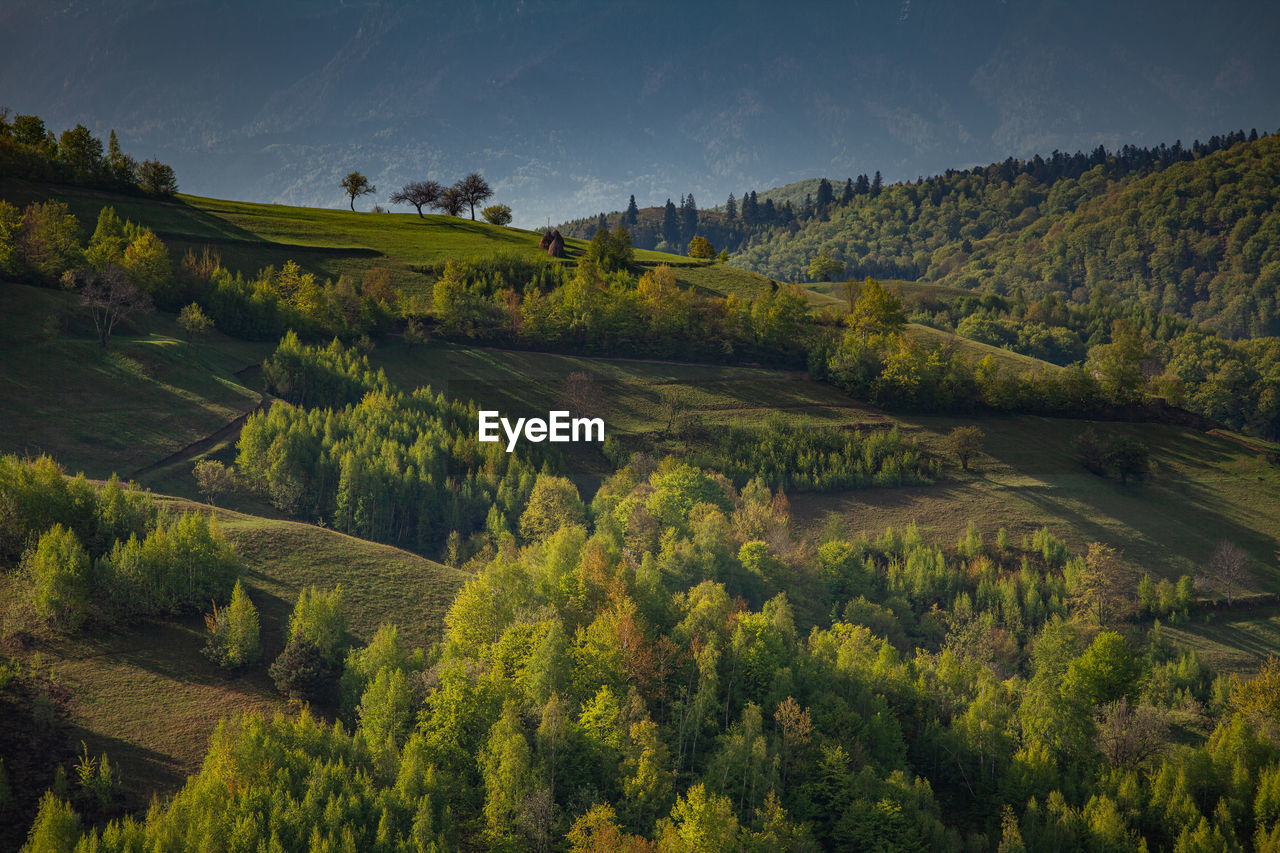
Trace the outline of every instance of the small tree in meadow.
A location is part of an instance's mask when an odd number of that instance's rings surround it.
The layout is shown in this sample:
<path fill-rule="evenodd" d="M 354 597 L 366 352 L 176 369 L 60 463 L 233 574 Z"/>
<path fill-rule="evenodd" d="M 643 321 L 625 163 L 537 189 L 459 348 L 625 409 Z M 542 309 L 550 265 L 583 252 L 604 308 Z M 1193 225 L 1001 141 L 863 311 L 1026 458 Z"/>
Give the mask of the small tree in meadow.
<path fill-rule="evenodd" d="M 955 427 L 946 438 L 946 444 L 948 449 L 957 459 L 961 463 L 962 470 L 967 471 L 971 458 L 981 453 L 982 443 L 985 434 L 976 426 L 970 425 Z"/>
<path fill-rule="evenodd" d="M 184 307 L 179 313 L 177 323 L 184 331 L 187 341 L 191 340 L 193 336 L 202 337 L 214 328 L 213 320 L 204 312 L 198 304 L 193 302 Z"/>
<path fill-rule="evenodd" d="M 404 334 L 404 341 L 410 346 L 426 344 L 430 338 L 429 333 L 423 323 L 416 319 L 411 319 L 407 322 Z"/>
<path fill-rule="evenodd" d="M 288 698 L 301 701 L 324 700 L 330 696 L 335 675 L 333 667 L 325 662 L 315 644 L 301 634 L 289 640 L 284 650 L 270 666 L 269 673 L 277 689 Z"/>
<path fill-rule="evenodd" d="M 475 221 L 475 207 L 493 196 L 493 192 L 490 186 L 479 172 L 472 172 L 457 182 L 452 189 L 456 191 L 462 203 L 470 208 L 471 219 Z"/>
<path fill-rule="evenodd" d="M 509 225 L 512 220 L 512 209 L 507 204 L 498 204 L 485 207 L 480 213 L 487 223 L 499 226 L 504 226 Z"/>
<path fill-rule="evenodd" d="M 699 235 L 693 237 L 688 246 L 688 256 L 697 259 L 710 259 L 715 257 L 716 251 L 713 246 L 706 238 Z"/>
<path fill-rule="evenodd" d="M 564 381 L 557 399 L 557 405 L 577 417 L 602 417 L 604 413 L 602 403 L 604 399 L 603 391 L 591 375 L 583 371 L 576 371 L 569 374 Z"/>
<path fill-rule="evenodd" d="M 376 192 L 376 187 L 371 184 L 366 176 L 356 170 L 346 176 L 339 184 L 349 198 L 351 211 L 354 211 L 354 202 L 358 197 Z"/>
<path fill-rule="evenodd" d="M 467 203 L 461 191 L 456 185 L 445 189 L 438 200 L 432 206 L 449 216 L 460 216 Z"/>
<path fill-rule="evenodd" d="M 23 562 L 30 586 L 32 606 L 37 617 L 57 628 L 74 631 L 84 624 L 92 591 L 91 563 L 87 552 L 74 532 L 60 524 L 55 524 L 41 536 L 35 547 L 28 551 Z"/>
<path fill-rule="evenodd" d="M 1207 586 L 1219 589 L 1225 594 L 1228 606 L 1232 604 L 1235 593 L 1244 591 L 1253 584 L 1252 560 L 1247 551 L 1230 541 L 1224 539 L 1218 545 L 1205 568 L 1204 577 Z"/>
<path fill-rule="evenodd" d="M 193 476 L 196 481 L 198 490 L 208 503 L 215 504 L 218 498 L 233 491 L 235 487 L 235 478 L 233 469 L 216 460 L 204 459 L 196 463 L 193 469 Z"/>
<path fill-rule="evenodd" d="M 212 660 L 227 669 L 236 669 L 255 663 L 261 655 L 259 617 L 241 582 L 237 579 L 229 605 L 219 610 L 215 604 L 213 613 L 204 616 L 209 635 L 204 652 Z"/>
<path fill-rule="evenodd" d="M 411 182 L 390 196 L 390 202 L 394 204 L 411 204 L 416 208 L 419 216 L 424 218 L 423 207 L 433 207 L 440 197 L 444 189 L 437 181 L 429 181 Z"/>
<path fill-rule="evenodd" d="M 150 297 L 125 275 L 120 267 L 113 266 L 100 273 L 85 273 L 80 291 L 82 305 L 89 308 L 102 348 L 107 347 L 116 326 L 134 313 L 152 311 L 152 303 Z M 74 286 L 78 278 L 69 271 L 63 278 L 64 286 Z"/>
<path fill-rule="evenodd" d="M 815 281 L 831 281 L 845 272 L 845 262 L 831 258 L 825 249 L 821 249 L 809 265 L 808 270 L 809 277 Z"/>

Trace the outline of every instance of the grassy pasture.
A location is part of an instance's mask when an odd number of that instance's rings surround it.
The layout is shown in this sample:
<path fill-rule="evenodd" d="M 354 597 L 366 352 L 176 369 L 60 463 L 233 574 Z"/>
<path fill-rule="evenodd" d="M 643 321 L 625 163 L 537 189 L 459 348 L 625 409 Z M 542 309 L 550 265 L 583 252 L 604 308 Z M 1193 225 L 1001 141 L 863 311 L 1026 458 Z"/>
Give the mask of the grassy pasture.
<path fill-rule="evenodd" d="M 992 416 L 976 418 L 898 418 L 942 453 L 941 440 L 954 426 L 973 423 L 985 431 L 984 454 L 966 475 L 951 467 L 948 478 L 935 486 L 868 490 L 832 495 L 796 495 L 791 502 L 805 524 L 816 525 L 829 512 L 836 512 L 854 530 L 878 536 L 886 526 L 900 527 L 915 521 L 925 538 L 954 543 L 972 520 L 992 542 L 999 527 L 1006 527 L 1014 541 L 1046 525 L 1073 548 L 1083 550 L 1091 540 L 1113 545 L 1130 571 L 1174 579 L 1183 574 L 1195 574 L 1222 539 L 1230 539 L 1249 551 L 1256 562 L 1258 591 L 1280 591 L 1276 552 L 1280 544 L 1280 470 L 1256 453 L 1229 440 L 1180 427 L 1156 424 L 1096 424 L 1098 430 L 1128 434 L 1148 444 L 1155 471 L 1144 485 L 1121 486 L 1118 481 L 1091 475 L 1077 463 L 1071 442 L 1089 422 L 1028 416 Z"/>
<path fill-rule="evenodd" d="M 546 256 L 537 246 L 542 233 L 442 215 L 417 216 L 416 212 L 383 214 L 222 200 L 180 194 L 172 199 L 157 199 L 68 186 L 55 186 L 0 179 L 0 196 L 20 207 L 30 202 L 53 198 L 66 202 L 89 233 L 102 206 L 113 206 L 120 216 L 146 225 L 165 241 L 175 262 L 189 249 L 199 252 L 207 247 L 218 253 L 227 268 L 250 275 L 269 265 L 280 266 L 292 259 L 307 271 L 333 279 L 345 274 L 359 279 L 369 267 L 386 267 L 396 285 L 411 293 L 423 290 L 431 279 L 420 270 L 445 260 L 504 252 L 533 258 Z M 635 260 L 649 266 L 664 262 L 685 266 L 690 259 L 639 249 Z M 580 256 L 587 242 L 570 238 L 565 243 L 570 259 Z"/>
<path fill-rule="evenodd" d="M 926 282 L 922 282 L 894 279 L 876 279 L 889 291 L 898 293 L 909 308 L 921 305 L 935 305 L 940 302 L 963 296 L 973 296 L 971 292 L 958 288 Z M 847 304 L 849 287 L 853 288 L 855 298 L 861 292 L 862 282 L 857 280 L 834 282 L 818 282 L 807 284 L 807 288 L 818 293 L 837 299 Z"/>
<path fill-rule="evenodd" d="M 271 682 L 266 668 L 282 649 L 289 614 L 301 588 L 314 584 L 326 589 L 342 583 L 351 629 L 358 643 L 367 642 L 383 621 L 396 622 L 408 644 L 426 646 L 438 638 L 443 616 L 465 576 L 463 572 L 389 546 L 372 543 L 302 523 L 262 518 L 220 509 L 215 512 L 245 566 L 245 585 L 260 614 L 264 659 L 240 674 L 227 674 L 201 655 L 206 633 L 201 616 L 151 623 L 121 631 L 96 631 L 39 643 L 34 650 L 71 694 L 68 723 L 76 745 L 83 739 L 92 754 L 106 752 L 121 773 L 127 805 L 144 809 L 153 793 L 174 791 L 198 766 L 217 720 L 241 711 L 274 711 L 288 707 Z M 210 509 L 187 501 L 167 500 L 162 503 L 175 509 Z"/>
<path fill-rule="evenodd" d="M 1164 626 L 1168 637 L 1175 642 L 1193 649 L 1216 670 L 1246 674 L 1257 670 L 1268 656 L 1275 655 L 1280 648 L 1280 605 L 1197 613 L 1190 622 Z"/>
<path fill-rule="evenodd" d="M 806 380 L 802 374 L 763 368 L 709 365 L 659 361 L 580 357 L 434 342 L 425 346 L 410 347 L 398 342 L 376 349 L 370 361 L 386 370 L 392 381 L 404 388 L 428 385 L 452 398 L 474 400 L 482 407 L 519 415 L 544 414 L 554 406 L 569 373 L 586 372 L 601 389 L 600 405 L 609 430 L 636 432 L 654 430 L 666 423 L 662 410 L 665 394 L 679 393 L 687 399 L 691 409 L 709 423 L 720 423 L 777 412 L 837 422 L 884 418 L 874 408 L 856 403 L 830 386 Z"/>
<path fill-rule="evenodd" d="M 1259 590 L 1280 591 L 1275 553 L 1280 546 L 1280 471 L 1254 448 L 1225 437 L 1162 424 L 1097 423 L 1099 430 L 1129 434 L 1150 446 L 1155 471 L 1145 484 L 1124 486 L 1084 471 L 1071 444 L 1088 421 L 1027 416 L 987 415 L 970 418 L 890 416 L 798 374 L 762 369 L 575 357 L 435 343 L 424 347 L 390 346 L 377 349 L 372 358 L 405 388 L 426 384 L 445 394 L 518 415 L 543 413 L 552 408 L 569 372 L 584 371 L 596 378 L 608 431 L 654 434 L 665 427 L 664 396 L 684 394 L 696 416 L 707 426 L 780 417 L 804 425 L 897 424 L 944 457 L 943 437 L 955 426 L 975 423 L 986 433 L 984 456 L 967 475 L 950 465 L 946 479 L 932 486 L 868 489 L 836 494 L 798 494 L 791 497 L 802 524 L 817 525 L 829 510 L 838 512 L 854 531 L 878 535 L 887 526 L 917 522 L 926 537 L 953 543 L 973 519 L 991 540 L 1002 525 L 1017 539 L 1046 524 L 1077 550 L 1096 540 L 1115 545 L 1132 571 L 1173 578 L 1197 571 L 1224 537 L 1245 547 L 1259 564 Z"/>
<path fill-rule="evenodd" d="M 271 350 L 269 345 L 245 343 L 216 335 L 202 341 L 186 342 L 171 315 L 156 314 L 114 338 L 105 352 L 93 337 L 47 332 L 45 322 L 47 317 L 67 315 L 73 324 L 84 321 L 68 294 L 21 285 L 0 283 L 0 424 L 0 452 L 49 453 L 70 468 L 101 478 L 115 471 L 126 476 L 212 432 L 259 404 L 259 391 L 244 384 L 235 372 L 261 361 Z"/>
<path fill-rule="evenodd" d="M 1061 367 L 1050 362 L 999 347 L 961 337 L 950 332 L 918 324 L 913 323 L 908 325 L 908 332 L 919 341 L 957 352 L 972 360 L 976 361 L 990 355 L 1001 368 L 1016 374 L 1024 374 L 1028 372 L 1049 373 L 1060 371 Z"/>

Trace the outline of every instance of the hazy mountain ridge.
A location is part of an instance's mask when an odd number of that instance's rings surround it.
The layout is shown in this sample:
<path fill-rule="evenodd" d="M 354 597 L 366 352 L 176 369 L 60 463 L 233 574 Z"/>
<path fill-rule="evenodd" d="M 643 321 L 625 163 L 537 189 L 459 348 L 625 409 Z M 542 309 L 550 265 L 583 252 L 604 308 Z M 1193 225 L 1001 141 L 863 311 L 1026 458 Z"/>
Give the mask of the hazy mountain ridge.
<path fill-rule="evenodd" d="M 687 192 L 718 201 L 744 187 L 781 185 L 814 174 L 853 175 L 881 170 L 890 181 L 1016 153 L 1154 141 L 1136 132 L 1142 126 L 1164 138 L 1204 136 L 1219 127 L 1254 123 L 1280 75 L 1269 55 L 1278 22 L 1245 10 L 1169 9 L 1160 21 L 1109 5 L 1091 49 L 1076 37 L 1096 16 L 1065 4 L 1029 15 L 993 2 L 965 11 L 941 3 L 887 4 L 850 10 L 794 9 L 782 17 L 761 4 L 728 16 L 703 7 L 576 8 L 554 3 L 471 3 L 435 10 L 408 3 L 254 5 L 236 0 L 196 0 L 192 2 L 18 7 L 0 11 L 12 48 L 0 62 L 0 104 L 45 116 L 56 129 L 81 121 L 100 134 L 115 126 L 125 147 L 174 163 L 184 190 L 204 195 L 327 206 L 343 203 L 336 179 L 354 167 L 366 172 L 385 196 L 410 178 L 448 179 L 481 168 L 525 226 L 614 208 L 632 192 L 644 206 Z M 815 31 L 832 34 L 829 46 L 814 42 Z"/>

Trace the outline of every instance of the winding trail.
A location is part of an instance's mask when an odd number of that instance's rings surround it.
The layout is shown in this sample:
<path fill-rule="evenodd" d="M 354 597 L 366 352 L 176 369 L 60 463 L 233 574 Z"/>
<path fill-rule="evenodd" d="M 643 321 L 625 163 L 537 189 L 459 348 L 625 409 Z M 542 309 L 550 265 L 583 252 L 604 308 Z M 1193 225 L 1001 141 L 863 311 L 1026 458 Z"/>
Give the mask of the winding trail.
<path fill-rule="evenodd" d="M 274 398 L 262 392 L 258 392 L 259 400 L 254 408 L 243 413 L 214 432 L 193 442 L 158 461 L 147 465 L 131 473 L 127 479 L 134 480 L 170 466 L 199 454 L 217 445 L 230 436 L 238 434 L 248 417 L 269 408 Z M 261 369 L 261 365 L 254 364 L 235 372 L 236 377 L 246 379 Z"/>

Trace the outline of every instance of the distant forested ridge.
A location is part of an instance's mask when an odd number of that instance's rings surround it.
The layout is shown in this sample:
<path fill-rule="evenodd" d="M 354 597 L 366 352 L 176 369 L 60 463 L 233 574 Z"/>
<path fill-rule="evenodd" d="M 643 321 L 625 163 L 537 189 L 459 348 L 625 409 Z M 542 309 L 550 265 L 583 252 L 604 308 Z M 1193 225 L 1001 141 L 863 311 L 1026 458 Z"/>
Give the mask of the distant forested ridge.
<path fill-rule="evenodd" d="M 1134 147 L 1017 159 L 888 186 L 864 175 L 843 182 L 820 181 L 803 202 L 775 201 L 753 190 L 708 210 L 675 209 L 677 226 L 695 223 L 692 231 L 669 228 L 671 210 L 654 208 L 598 216 L 560 226 L 568 235 L 589 237 L 601 224 L 626 224 L 637 247 L 684 251 L 695 233 L 732 254 L 732 264 L 782 280 L 809 281 L 812 261 L 823 251 L 842 270 L 832 278 L 882 278 L 932 282 L 1011 295 L 1022 288 L 1029 297 L 1056 291 L 1082 303 L 1096 290 L 1138 300 L 1156 310 L 1191 319 L 1229 337 L 1276 335 L 1280 330 L 1275 294 L 1280 283 L 1280 145 L 1274 136 L 1237 130 L 1202 143 Z"/>

